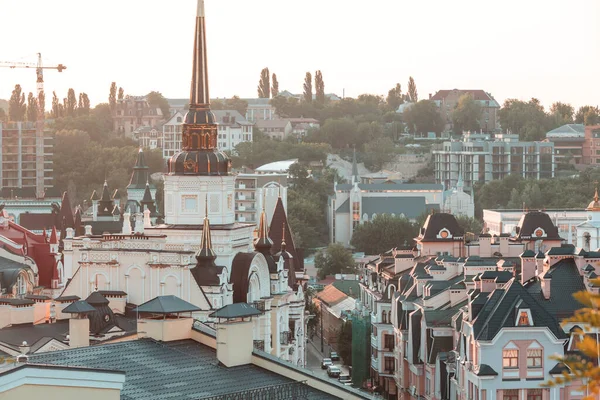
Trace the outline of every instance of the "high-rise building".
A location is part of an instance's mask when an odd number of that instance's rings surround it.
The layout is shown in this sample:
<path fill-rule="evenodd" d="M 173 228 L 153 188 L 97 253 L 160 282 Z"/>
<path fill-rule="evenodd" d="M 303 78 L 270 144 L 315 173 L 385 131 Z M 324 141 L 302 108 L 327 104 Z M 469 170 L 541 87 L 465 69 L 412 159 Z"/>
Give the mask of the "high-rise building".
<path fill-rule="evenodd" d="M 460 141 L 445 141 L 441 148 L 433 151 L 434 157 L 434 166 L 436 182 L 443 184 L 447 188 L 456 186 L 461 176 L 464 181 L 464 189 L 471 189 L 476 182 L 486 183 L 492 180 L 502 179 L 510 175 L 515 174 L 524 178 L 535 179 L 553 178 L 555 174 L 554 142 L 520 142 L 517 135 L 507 134 L 499 134 L 492 137 L 486 134 L 465 134 Z"/>
<path fill-rule="evenodd" d="M 43 158 L 36 159 L 36 124 L 29 122 L 17 122 L 4 124 L 0 121 L 0 145 L 1 149 L 0 156 L 0 180 L 2 189 L 29 189 L 35 193 L 38 184 L 45 189 L 53 187 L 53 166 L 52 161 L 54 137 L 49 130 L 44 131 L 43 151 Z M 39 177 L 36 176 L 39 160 L 43 160 L 42 169 L 44 174 Z M 37 182 L 40 178 L 43 182 Z"/>

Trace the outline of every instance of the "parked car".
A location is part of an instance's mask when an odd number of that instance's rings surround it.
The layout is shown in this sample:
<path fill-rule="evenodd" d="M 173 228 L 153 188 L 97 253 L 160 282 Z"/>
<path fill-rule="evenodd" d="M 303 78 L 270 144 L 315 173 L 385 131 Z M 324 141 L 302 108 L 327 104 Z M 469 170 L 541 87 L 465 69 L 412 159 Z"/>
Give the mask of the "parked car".
<path fill-rule="evenodd" d="M 329 358 L 323 358 L 321 364 L 321 368 L 323 369 L 327 369 L 328 367 L 333 365 L 333 361 Z"/>
<path fill-rule="evenodd" d="M 339 361 L 340 359 L 340 358 L 337 352 L 331 351 L 330 353 L 330 357 L 332 361 Z"/>
<path fill-rule="evenodd" d="M 339 378 L 338 376 L 338 381 L 343 384 L 348 386 L 352 384 L 352 380 L 350 375 L 348 374 L 340 374 Z"/>
<path fill-rule="evenodd" d="M 341 369 L 337 366 L 333 365 L 329 365 L 327 369 L 327 373 L 329 377 L 338 378 L 341 374 Z"/>

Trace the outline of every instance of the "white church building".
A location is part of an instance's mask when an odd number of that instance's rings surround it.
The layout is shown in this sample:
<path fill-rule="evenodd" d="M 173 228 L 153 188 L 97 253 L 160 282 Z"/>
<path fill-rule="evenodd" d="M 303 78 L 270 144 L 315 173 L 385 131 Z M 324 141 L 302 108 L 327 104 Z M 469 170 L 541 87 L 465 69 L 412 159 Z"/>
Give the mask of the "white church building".
<path fill-rule="evenodd" d="M 296 279 L 301 262 L 293 258 L 296 253 L 282 203 L 276 206 L 272 220 L 278 224 L 268 229 L 265 211 L 261 214 L 257 234 L 255 224 L 240 222 L 235 219 L 235 176 L 231 174 L 231 161 L 218 147 L 218 125 L 209 103 L 204 10 L 200 1 L 196 21 L 190 109 L 183 122 L 181 151 L 170 158 L 164 184 L 164 223 L 153 226 L 148 209 L 134 215 L 124 214 L 122 232 L 110 234 L 92 234 L 91 226 L 86 226 L 84 235 L 76 237 L 73 229 L 68 229 L 64 244 L 64 273 L 69 282 L 61 294 L 62 298 L 85 298 L 97 290 L 107 291 L 131 304 L 139 305 L 160 295 L 174 295 L 199 307 L 201 311 L 195 312 L 193 317 L 210 324 L 209 314 L 222 307 L 234 303 L 249 303 L 264 313 L 253 321 L 253 337 L 255 346 L 297 365 L 304 365 L 304 297 L 302 283 Z M 67 307 L 70 302 L 63 302 L 60 307 Z"/>

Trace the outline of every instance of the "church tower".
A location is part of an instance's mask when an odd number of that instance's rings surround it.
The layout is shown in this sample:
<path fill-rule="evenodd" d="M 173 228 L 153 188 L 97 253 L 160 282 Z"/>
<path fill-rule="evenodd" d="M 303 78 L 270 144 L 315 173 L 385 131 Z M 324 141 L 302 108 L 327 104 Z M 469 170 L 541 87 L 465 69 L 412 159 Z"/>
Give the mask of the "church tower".
<path fill-rule="evenodd" d="M 226 225 L 235 223 L 234 200 L 234 189 L 235 177 L 230 174 L 231 162 L 227 155 L 217 149 L 217 134 L 218 126 L 214 115 L 210 109 L 209 99 L 205 26 L 204 1 L 200 0 L 198 4 L 196 20 L 190 100 L 190 107 L 182 127 L 182 151 L 171 158 L 168 164 L 168 173 L 165 179 L 165 223 L 177 225 L 201 225 L 203 221 L 201 210 L 207 207 L 209 220 L 215 225 Z"/>

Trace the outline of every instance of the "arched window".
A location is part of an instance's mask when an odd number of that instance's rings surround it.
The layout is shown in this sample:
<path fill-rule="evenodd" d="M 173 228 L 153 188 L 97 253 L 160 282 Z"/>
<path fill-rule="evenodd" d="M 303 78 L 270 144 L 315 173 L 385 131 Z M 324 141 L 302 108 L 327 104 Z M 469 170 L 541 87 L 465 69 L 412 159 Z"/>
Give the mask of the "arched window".
<path fill-rule="evenodd" d="M 17 295 L 25 295 L 27 292 L 27 281 L 24 273 L 22 273 L 17 276 L 16 286 L 17 288 Z"/>
<path fill-rule="evenodd" d="M 382 323 L 387 323 L 387 314 L 384 310 L 382 313 Z"/>

